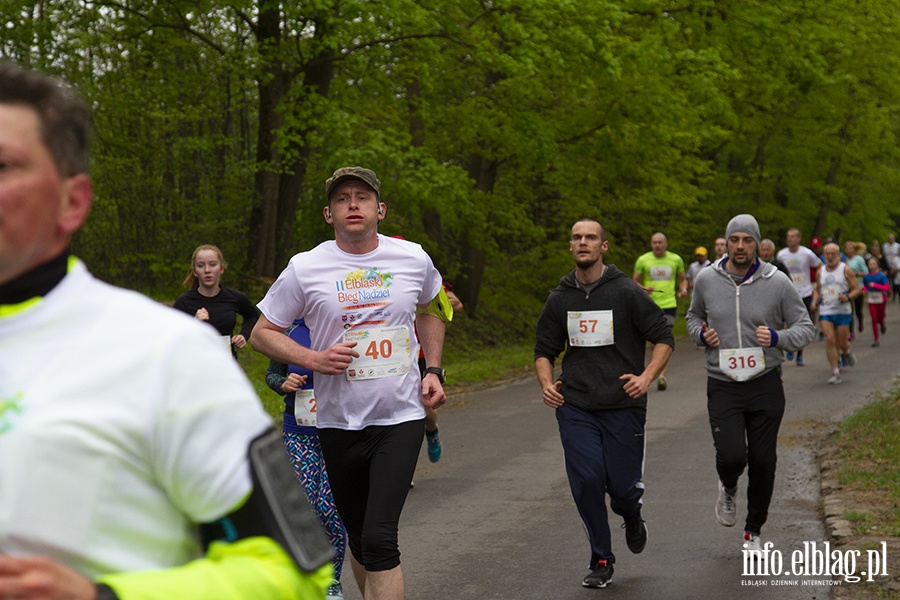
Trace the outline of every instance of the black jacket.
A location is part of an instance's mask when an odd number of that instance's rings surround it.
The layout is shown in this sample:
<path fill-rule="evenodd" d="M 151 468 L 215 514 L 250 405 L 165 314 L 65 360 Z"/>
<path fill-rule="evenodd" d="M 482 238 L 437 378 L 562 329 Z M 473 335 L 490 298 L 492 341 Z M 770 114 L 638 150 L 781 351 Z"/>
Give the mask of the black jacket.
<path fill-rule="evenodd" d="M 644 371 L 647 342 L 666 344 L 674 348 L 674 338 L 663 312 L 643 289 L 613 265 L 608 265 L 605 272 L 594 289 L 588 295 L 578 284 L 573 271 L 561 279 L 559 286 L 550 293 L 539 319 L 536 329 L 535 359 L 542 357 L 554 363 L 559 354 L 565 351 L 560 379 L 563 383 L 560 391 L 568 404 L 587 410 L 618 409 L 623 408 L 646 409 L 647 395 L 637 399 L 631 398 L 624 391 L 624 382 L 618 378 L 624 374 L 638 375 Z M 567 316 L 570 311 L 592 311 L 611 310 L 613 314 L 614 345 L 591 347 L 569 346 Z"/>
<path fill-rule="evenodd" d="M 243 320 L 240 333 L 249 341 L 251 332 L 259 317 L 259 312 L 255 305 L 242 293 L 222 286 L 219 293 L 213 297 L 202 296 L 196 288 L 184 293 L 177 298 L 173 307 L 193 317 L 199 308 L 206 308 L 209 314 L 209 324 L 215 328 L 221 336 L 233 336 L 238 314 L 242 316 Z"/>

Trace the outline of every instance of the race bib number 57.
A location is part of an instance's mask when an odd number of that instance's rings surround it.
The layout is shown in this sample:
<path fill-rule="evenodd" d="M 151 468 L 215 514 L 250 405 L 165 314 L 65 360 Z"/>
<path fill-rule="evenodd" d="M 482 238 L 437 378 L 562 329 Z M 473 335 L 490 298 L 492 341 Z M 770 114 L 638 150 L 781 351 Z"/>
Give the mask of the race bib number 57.
<path fill-rule="evenodd" d="M 614 341 L 613 310 L 603 310 L 601 311 L 568 311 L 567 316 L 567 328 L 570 346 L 592 347 L 612 345 Z"/>

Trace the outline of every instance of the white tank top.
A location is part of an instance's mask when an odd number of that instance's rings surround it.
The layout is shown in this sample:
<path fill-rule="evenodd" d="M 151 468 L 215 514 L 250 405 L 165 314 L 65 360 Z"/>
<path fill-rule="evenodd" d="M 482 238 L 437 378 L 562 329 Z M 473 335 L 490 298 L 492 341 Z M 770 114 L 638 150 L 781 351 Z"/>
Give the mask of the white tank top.
<path fill-rule="evenodd" d="M 852 306 L 850 302 L 841 302 L 838 296 L 849 294 L 849 285 L 845 272 L 846 264 L 842 262 L 834 271 L 830 271 L 826 265 L 819 269 L 818 276 L 821 292 L 819 315 L 834 315 L 851 314 Z"/>

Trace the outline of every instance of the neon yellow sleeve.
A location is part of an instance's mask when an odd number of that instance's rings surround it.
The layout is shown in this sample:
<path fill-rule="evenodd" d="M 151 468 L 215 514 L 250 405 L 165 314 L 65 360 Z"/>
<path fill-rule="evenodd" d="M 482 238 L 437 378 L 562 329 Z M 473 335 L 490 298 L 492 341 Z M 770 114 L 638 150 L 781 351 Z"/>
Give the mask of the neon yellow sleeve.
<path fill-rule="evenodd" d="M 453 315 L 453 310 L 450 301 L 442 287 L 437 295 L 427 306 L 417 308 L 417 312 L 421 314 L 428 314 L 436 317 L 440 319 L 445 323 L 452 321 Z"/>
<path fill-rule="evenodd" d="M 322 599 L 332 581 L 333 569 L 330 562 L 312 573 L 303 573 L 275 541 L 266 537 L 250 537 L 232 543 L 212 542 L 206 556 L 179 567 L 163 570 L 112 574 L 100 577 L 97 581 L 111 587 L 122 600 L 152 600 L 163 598 L 170 600 L 243 600 L 250 598 L 257 600 L 299 600 Z"/>

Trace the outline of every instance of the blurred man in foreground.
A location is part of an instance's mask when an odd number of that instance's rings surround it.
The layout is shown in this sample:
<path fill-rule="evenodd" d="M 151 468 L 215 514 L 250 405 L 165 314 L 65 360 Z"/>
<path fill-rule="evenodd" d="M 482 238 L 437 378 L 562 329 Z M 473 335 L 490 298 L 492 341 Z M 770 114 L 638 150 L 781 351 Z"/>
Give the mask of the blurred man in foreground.
<path fill-rule="evenodd" d="M 278 487 L 281 468 L 290 473 L 286 455 L 270 452 L 281 443 L 269 435 L 271 422 L 243 373 L 209 327 L 140 295 L 101 283 L 69 251 L 70 238 L 84 223 L 92 202 L 92 185 L 87 173 L 89 112 L 70 88 L 47 77 L 0 62 L 0 460 L 0 598 L 90 600 L 161 598 L 199 600 L 322 598 L 330 579 L 330 550 L 299 487 Z M 222 528 L 228 535 L 204 548 L 201 530 L 213 537 Z M 297 528 L 278 528 L 276 516 L 292 515 Z"/>

